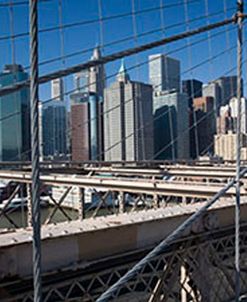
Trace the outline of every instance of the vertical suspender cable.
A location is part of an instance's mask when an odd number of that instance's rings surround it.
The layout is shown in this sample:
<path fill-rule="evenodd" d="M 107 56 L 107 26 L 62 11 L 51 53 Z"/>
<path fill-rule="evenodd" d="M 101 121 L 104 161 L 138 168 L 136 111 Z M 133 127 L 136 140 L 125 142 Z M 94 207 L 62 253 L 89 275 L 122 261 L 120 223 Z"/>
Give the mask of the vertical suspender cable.
<path fill-rule="evenodd" d="M 173 127 L 174 127 L 173 123 L 172 110 L 172 106 L 169 106 L 168 113 L 169 127 L 169 131 L 171 146 L 171 157 L 172 161 L 175 161 L 176 157 L 174 137 L 174 131 Z M 165 28 L 165 21 L 163 8 L 164 8 L 163 0 L 160 0 L 160 18 L 162 34 L 162 38 L 164 38 L 166 37 Z M 166 49 L 166 45 L 164 45 L 164 50 L 165 58 L 164 56 L 165 70 L 165 89 L 168 90 L 170 90 L 166 88 L 170 86 L 168 74 L 168 67 Z M 161 81 L 160 84 L 162 92 L 164 89 L 163 84 L 161 79 Z M 155 156 L 152 158 L 155 159 Z M 155 154 L 155 152 L 154 151 L 154 156 Z M 160 151 L 159 149 L 158 153 Z M 162 157 L 162 152 L 161 155 Z"/>
<path fill-rule="evenodd" d="M 141 101 L 140 96 L 141 91 L 139 86 L 137 86 L 137 92 L 136 92 L 138 97 L 137 100 L 136 109 L 132 110 L 137 110 L 138 114 L 138 121 L 136 125 L 137 126 L 136 128 L 134 124 L 134 130 L 133 139 L 137 141 L 138 142 L 134 143 L 135 147 L 135 152 L 134 159 L 138 161 L 141 160 L 145 160 L 147 159 L 146 152 L 145 140 L 144 139 L 145 135 L 144 130 L 145 132 L 144 121 L 143 106 L 143 102 Z M 134 45 L 138 47 L 138 32 L 136 14 L 136 5 L 135 0 L 131 0 L 132 25 L 133 27 Z M 135 54 L 136 64 L 138 67 L 136 71 L 137 78 L 139 82 L 141 81 L 140 76 L 140 64 L 140 59 L 139 54 Z M 140 132 L 140 139 L 139 136 L 139 130 Z M 141 148 L 141 153 L 140 151 Z"/>
<path fill-rule="evenodd" d="M 54 122 L 54 128 L 53 126 L 54 134 L 54 142 L 53 159 L 55 154 L 56 153 L 61 154 L 61 153 L 65 155 L 67 158 L 67 152 L 69 149 L 69 145 L 70 137 L 68 131 L 67 133 L 67 129 L 69 129 L 69 122 L 68 118 L 67 113 L 66 113 L 65 122 L 65 127 L 66 131 L 65 136 L 63 132 L 62 127 L 64 127 L 61 123 L 62 120 L 60 116 L 59 110 L 56 105 L 53 108 L 53 113 L 56 118 Z M 66 68 L 65 49 L 65 34 L 63 26 L 63 5 L 62 0 L 59 0 L 58 5 L 59 24 L 60 46 L 61 61 L 63 68 Z M 69 99 L 67 96 L 67 77 L 62 77 L 60 90 L 59 97 L 60 95 L 59 101 L 62 102 L 65 107 L 66 112 L 71 108 L 70 107 Z M 57 135 L 62 135 L 63 139 L 62 138 L 63 142 L 61 142 L 61 136 L 59 141 L 56 137 Z M 64 138 L 65 140 L 65 144 L 66 146 L 64 150 Z M 62 134 L 60 132 L 61 130 Z"/>
<path fill-rule="evenodd" d="M 189 142 L 191 143 L 190 139 L 190 135 L 192 134 L 195 140 L 195 155 L 196 160 L 199 160 L 200 151 L 198 131 L 197 115 L 196 114 L 193 102 L 194 102 L 195 94 L 193 79 L 194 79 L 193 74 L 193 69 L 190 70 L 190 76 L 191 80 L 190 85 L 191 96 L 188 96 L 192 98 L 192 108 L 189 108 L 192 114 L 192 125 L 194 126 L 194 130 L 192 127 L 192 131 L 188 133 L 189 137 Z M 190 30 L 190 27 L 189 22 L 190 24 L 189 15 L 188 0 L 184 0 L 184 10 L 186 26 L 186 30 Z M 186 42 L 187 40 L 187 45 L 188 59 L 190 67 L 190 69 L 192 65 L 192 58 L 191 43 L 191 39 L 187 37 Z M 190 152 L 190 154 L 193 154 L 191 149 Z M 190 143 L 190 147 L 192 147 L 191 145 Z"/>
<path fill-rule="evenodd" d="M 39 86 L 38 81 L 38 13 L 37 0 L 29 0 L 29 13 L 30 35 L 30 91 L 31 113 L 31 127 L 32 167 L 32 212 L 33 234 L 33 274 L 34 296 L 34 302 L 42 302 L 41 271 L 41 249 L 40 226 L 40 204 L 39 191 L 40 187 L 39 174 L 40 174 L 39 167 L 39 131 L 38 122 L 39 124 L 38 115 L 38 90 Z"/>
<path fill-rule="evenodd" d="M 236 279 L 235 298 L 236 302 L 238 302 L 240 297 L 240 268 L 239 261 L 240 257 L 239 242 L 240 215 L 240 172 L 241 150 L 241 108 L 242 86 L 242 50 L 243 28 L 243 20 L 242 16 L 243 10 L 243 0 L 238 0 L 237 5 L 238 5 L 237 12 L 238 35 L 237 46 L 237 97 L 238 101 L 237 112 L 237 126 L 236 159 L 236 196 L 235 219 L 235 263 Z"/>

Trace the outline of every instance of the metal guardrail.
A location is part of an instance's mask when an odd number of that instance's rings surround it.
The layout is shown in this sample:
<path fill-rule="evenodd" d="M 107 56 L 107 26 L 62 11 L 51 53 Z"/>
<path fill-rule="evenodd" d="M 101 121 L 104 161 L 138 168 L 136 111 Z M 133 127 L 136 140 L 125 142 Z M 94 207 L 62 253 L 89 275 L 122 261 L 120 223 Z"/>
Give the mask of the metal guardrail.
<path fill-rule="evenodd" d="M 180 301 L 184 302 L 193 301 L 222 302 L 234 300 L 234 280 L 235 276 L 234 267 L 234 228 L 231 227 L 190 236 L 173 242 L 165 253 L 161 254 L 148 263 L 139 275 L 126 284 L 119 294 L 117 301 Z M 142 258 L 149 250 L 144 249 L 129 253 L 113 256 L 96 263 L 89 263 L 84 267 L 73 270 L 50 274 L 43 277 L 43 302 L 62 301 L 73 301 L 80 300 L 94 302 L 108 288 Z M 32 280 L 20 280 L 15 282 L 1 283 L 0 287 L 1 293 L 1 301 L 5 302 L 20 301 L 33 302 Z M 241 275 L 241 294 L 247 293 L 247 224 L 241 226 L 240 239 L 241 257 L 240 261 Z"/>

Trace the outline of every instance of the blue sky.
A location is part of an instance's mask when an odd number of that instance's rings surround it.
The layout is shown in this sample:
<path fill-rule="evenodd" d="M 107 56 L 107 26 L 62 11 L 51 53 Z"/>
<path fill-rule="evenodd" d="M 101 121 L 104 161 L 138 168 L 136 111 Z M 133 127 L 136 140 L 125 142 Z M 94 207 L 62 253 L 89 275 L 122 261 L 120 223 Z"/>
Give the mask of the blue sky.
<path fill-rule="evenodd" d="M 159 39 L 165 36 L 170 36 L 184 31 L 189 27 L 190 29 L 221 20 L 225 18 L 224 5 L 226 5 L 228 17 L 233 15 L 236 1 L 232 0 L 163 0 L 165 6 L 162 10 L 163 17 L 161 18 L 161 9 L 146 13 L 138 14 L 135 18 L 135 25 L 134 27 L 132 15 L 116 19 L 104 21 L 102 28 L 99 21 L 90 24 L 63 29 L 64 43 L 64 53 L 68 54 L 91 48 L 103 40 L 103 44 L 130 37 L 128 41 L 109 47 L 103 47 L 103 54 L 107 55 L 124 49 Z M 236 32 L 234 25 L 212 31 L 210 34 L 205 33 L 191 38 L 164 46 L 130 57 L 126 59 L 127 68 L 147 60 L 149 54 L 169 52 L 171 56 L 181 60 L 181 66 L 182 78 L 197 78 L 205 82 L 225 74 L 236 65 L 236 49 L 226 50 L 236 46 Z M 145 9 L 159 7 L 161 0 L 62 0 L 62 23 L 64 24 L 99 19 L 98 3 L 101 2 L 102 8 L 102 18 L 131 12 L 133 4 L 137 12 Z M 0 37 L 9 36 L 11 32 L 11 24 L 14 26 L 14 34 L 28 32 L 28 5 L 16 5 L 13 10 L 14 22 L 10 23 L 10 8 L 1 5 L 9 0 L 0 0 L 0 7 L 1 24 L 0 29 Z M 40 62 L 61 56 L 61 33 L 57 30 L 39 34 L 39 46 Z M 44 29 L 59 26 L 59 0 L 51 0 L 39 4 L 39 28 Z M 50 64 L 40 66 L 40 74 L 45 74 L 64 67 L 84 62 L 90 58 L 91 52 L 86 52 L 63 61 L 59 60 Z M 14 40 L 15 62 L 28 68 L 29 62 L 29 44 L 28 35 Z M 0 70 L 3 66 L 12 62 L 11 49 L 11 39 L 4 40 L 0 40 Z M 130 72 L 132 79 L 148 82 L 148 64 L 143 64 L 143 66 Z M 50 99 L 50 84 L 40 86 L 40 99 L 45 100 Z M 108 77 L 119 69 L 120 61 L 107 64 L 106 69 Z M 67 90 L 74 89 L 71 75 L 65 80 Z M 193 22 L 185 23 L 185 8 L 184 3 L 188 2 L 188 20 L 197 19 Z M 156 32 L 136 39 L 134 37 L 134 30 L 138 35 L 151 31 Z M 205 61 L 224 51 L 226 52 L 209 63 Z M 213 17 L 205 18 L 206 10 L 205 3 L 208 3 L 208 12 Z M 187 47 L 188 43 L 194 43 L 205 38 L 203 42 Z M 162 18 L 166 28 L 163 32 L 160 30 L 162 26 Z M 172 7 L 175 3 L 180 5 Z M 108 83 L 114 79 L 109 78 Z M 21 1 L 15 0 L 14 3 Z M 188 68 L 192 71 L 187 72 Z M 178 48 L 182 49 L 176 52 Z M 181 25 L 173 26 L 180 23 Z"/>

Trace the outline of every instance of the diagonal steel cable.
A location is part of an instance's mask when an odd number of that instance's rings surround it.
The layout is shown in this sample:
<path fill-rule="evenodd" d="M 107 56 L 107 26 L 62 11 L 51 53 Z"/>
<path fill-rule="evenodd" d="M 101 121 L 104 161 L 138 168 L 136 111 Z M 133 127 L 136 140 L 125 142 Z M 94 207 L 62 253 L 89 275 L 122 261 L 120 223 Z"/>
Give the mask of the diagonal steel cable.
<path fill-rule="evenodd" d="M 230 182 L 202 207 L 187 219 L 175 230 L 166 238 L 162 241 L 150 252 L 140 261 L 133 267 L 112 286 L 103 293 L 96 301 L 99 302 L 106 302 L 112 299 L 117 297 L 118 291 L 123 287 L 132 279 L 136 277 L 144 268 L 146 264 L 156 257 L 166 252 L 169 247 L 173 242 L 181 237 L 188 227 L 189 227 L 204 214 L 205 214 L 210 207 L 217 202 L 219 198 L 223 196 L 228 190 L 236 184 L 236 179 L 230 180 Z M 247 172 L 247 167 L 240 172 L 240 177 L 243 177 Z"/>
<path fill-rule="evenodd" d="M 61 70 L 39 77 L 38 83 L 43 84 L 50 81 L 54 79 L 60 78 L 71 74 L 76 73 L 89 68 L 115 61 L 122 58 L 126 57 L 158 47 L 167 44 L 189 37 L 200 34 L 204 32 L 210 31 L 232 23 L 236 21 L 236 15 L 234 17 L 221 21 L 194 29 L 169 37 L 152 42 L 135 47 L 118 52 L 101 58 L 96 60 L 92 60 L 85 63 L 80 64 Z M 0 90 L 0 96 L 8 94 L 30 85 L 30 80 L 17 83 L 11 86 L 7 86 L 1 89 Z M 244 15 L 243 18 L 247 18 L 247 15 Z"/>

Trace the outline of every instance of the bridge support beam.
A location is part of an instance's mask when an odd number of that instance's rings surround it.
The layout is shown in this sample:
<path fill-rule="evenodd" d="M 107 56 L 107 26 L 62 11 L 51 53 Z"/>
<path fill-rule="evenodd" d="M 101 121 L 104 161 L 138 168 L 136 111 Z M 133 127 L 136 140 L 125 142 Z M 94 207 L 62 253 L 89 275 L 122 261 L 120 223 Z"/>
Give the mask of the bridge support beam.
<path fill-rule="evenodd" d="M 79 188 L 79 220 L 83 220 L 85 217 L 85 189 L 83 188 Z"/>
<path fill-rule="evenodd" d="M 27 198 L 27 226 L 30 227 L 32 226 L 32 203 L 31 190 L 31 186 L 30 184 L 26 184 Z"/>
<path fill-rule="evenodd" d="M 157 194 L 154 194 L 153 199 L 154 208 L 159 208 L 159 198 Z"/>
<path fill-rule="evenodd" d="M 52 222 L 52 219 L 56 213 L 58 209 L 59 209 L 64 216 L 65 217 L 70 221 L 71 219 L 69 215 L 65 212 L 61 205 L 63 205 L 62 204 L 72 189 L 72 186 L 66 188 L 63 194 L 60 198 L 58 202 L 52 197 L 54 196 L 50 196 L 51 201 L 53 202 L 55 206 L 53 210 L 47 218 L 44 224 L 48 224 Z"/>
<path fill-rule="evenodd" d="M 194 290 L 191 286 L 189 282 L 190 282 L 190 278 L 187 272 L 187 270 L 184 264 L 182 264 L 180 272 L 180 276 L 181 292 L 181 302 L 188 302 L 192 301 L 193 302 L 201 301 L 200 297 L 199 300 L 197 296 L 194 291 Z"/>
<path fill-rule="evenodd" d="M 124 213 L 125 211 L 125 197 L 124 192 L 119 192 L 118 196 L 119 208 L 119 213 Z"/>

